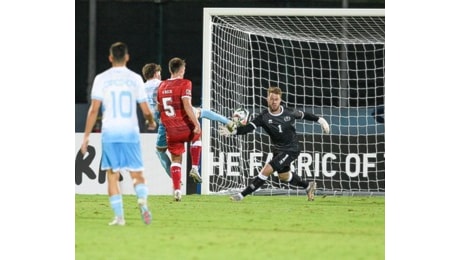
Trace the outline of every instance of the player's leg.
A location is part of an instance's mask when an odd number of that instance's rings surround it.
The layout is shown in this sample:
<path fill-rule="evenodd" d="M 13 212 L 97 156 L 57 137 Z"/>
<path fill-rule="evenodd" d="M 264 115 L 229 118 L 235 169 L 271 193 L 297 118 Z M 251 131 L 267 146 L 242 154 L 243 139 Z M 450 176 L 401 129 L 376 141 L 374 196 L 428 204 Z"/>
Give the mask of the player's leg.
<path fill-rule="evenodd" d="M 262 186 L 268 178 L 274 171 L 281 172 L 285 172 L 289 170 L 291 162 L 295 160 L 295 159 L 298 154 L 292 153 L 280 152 L 282 153 L 276 153 L 270 162 L 267 163 L 262 169 L 258 176 L 254 178 L 251 184 L 245 188 L 242 192 L 232 196 L 231 199 L 235 201 L 242 200 L 247 195 L 251 194 Z"/>
<path fill-rule="evenodd" d="M 108 186 L 109 202 L 115 216 L 112 222 L 109 223 L 109 225 L 125 225 L 123 200 L 121 192 L 120 192 L 118 180 L 120 175 L 119 172 L 114 172 L 110 169 L 108 170 L 106 170 L 106 171 Z"/>
<path fill-rule="evenodd" d="M 314 197 L 317 185 L 315 181 L 311 181 L 309 182 L 308 183 L 308 187 L 306 188 L 307 196 L 309 201 L 313 201 L 314 199 Z"/>
<path fill-rule="evenodd" d="M 300 178 L 297 174 L 293 173 L 289 170 L 289 171 L 279 174 L 279 178 L 281 181 L 289 183 L 291 185 L 301 187 L 306 189 L 307 196 L 309 201 L 313 201 L 314 199 L 314 194 L 316 190 L 316 183 L 315 181 L 311 181 L 307 182 L 300 179 Z"/>
<path fill-rule="evenodd" d="M 197 141 L 192 142 L 190 149 L 191 157 L 192 167 L 189 173 L 189 176 L 193 179 L 195 183 L 201 183 L 202 181 L 201 177 L 199 173 L 200 155 L 201 157 L 202 145 L 201 140 L 197 140 Z"/>
<path fill-rule="evenodd" d="M 167 153 L 166 154 L 166 149 L 157 147 L 156 153 L 159 159 L 162 166 L 169 177 L 171 177 L 170 169 L 171 163 L 171 161 Z"/>
<path fill-rule="evenodd" d="M 261 187 L 266 181 L 270 175 L 274 172 L 273 167 L 269 164 L 271 163 L 266 163 L 268 164 L 265 164 L 260 173 L 252 180 L 251 184 L 244 189 L 241 193 L 237 193 L 229 198 L 234 201 L 239 201 L 243 199 L 246 196 L 251 194 Z"/>
<path fill-rule="evenodd" d="M 266 181 L 267 180 L 269 175 L 273 172 L 271 165 L 267 164 L 263 167 L 263 168 L 261 172 L 252 180 L 251 184 L 246 187 L 242 192 L 231 196 L 230 199 L 234 201 L 239 201 L 243 199 L 246 196 L 251 194 L 261 187 Z"/>
<path fill-rule="evenodd" d="M 287 183 L 291 185 L 301 187 L 306 189 L 307 196 L 309 201 L 314 200 L 314 193 L 316 189 L 316 182 L 312 181 L 309 182 L 301 180 L 301 179 L 297 174 L 293 174 L 290 167 L 293 161 L 297 159 L 299 152 L 285 152 L 281 154 L 280 158 L 283 158 L 283 160 L 274 160 L 272 165 L 275 165 L 280 181 Z"/>
<path fill-rule="evenodd" d="M 102 148 L 101 169 L 106 171 L 107 182 L 108 188 L 109 202 L 111 207 L 114 214 L 114 220 L 108 224 L 110 225 L 125 225 L 124 214 L 123 200 L 122 195 L 120 191 L 119 185 L 120 169 L 119 158 L 114 147 L 115 144 L 111 143 L 102 143 Z M 111 170 L 115 169 L 116 171 Z"/>
<path fill-rule="evenodd" d="M 181 201 L 181 185 L 182 159 L 182 155 L 185 151 L 184 143 L 181 141 L 175 141 L 174 139 L 170 139 L 168 143 L 168 148 L 171 154 L 171 161 L 172 161 L 170 169 L 172 181 L 173 183 L 173 192 L 174 200 L 177 201 Z"/>
<path fill-rule="evenodd" d="M 297 174 L 293 174 L 290 170 L 290 169 L 286 171 L 278 174 L 280 181 L 282 181 L 291 185 L 301 187 L 306 188 L 308 187 L 308 183 L 305 181 L 301 180 L 299 176 Z"/>
<path fill-rule="evenodd" d="M 148 188 L 145 182 L 142 171 L 131 171 L 130 173 L 132 178 L 135 192 L 136 193 L 138 206 L 141 214 L 141 218 L 145 224 L 150 224 L 152 220 L 152 215 L 149 209 L 147 201 L 148 199 Z"/>
<path fill-rule="evenodd" d="M 204 109 L 200 109 L 200 116 L 201 118 L 205 118 L 209 120 L 217 121 L 221 123 L 226 125 L 230 132 L 234 132 L 232 131 L 238 126 L 233 121 L 217 113 L 210 110 Z"/>
<path fill-rule="evenodd" d="M 182 154 L 179 155 L 171 154 L 172 159 L 171 170 L 171 175 L 173 183 L 173 196 L 175 201 L 181 201 L 181 184 L 182 160 Z"/>
<path fill-rule="evenodd" d="M 207 109 L 201 109 L 201 118 L 205 118 L 211 120 L 220 122 L 223 124 L 227 124 L 232 121 L 231 120 L 217 113 Z"/>
<path fill-rule="evenodd" d="M 167 149 L 166 130 L 163 124 L 159 123 L 158 129 L 158 133 L 156 145 L 157 148 L 156 153 L 159 159 L 162 166 L 165 170 L 167 174 L 171 177 L 170 169 L 171 165 L 171 161 L 167 153 L 166 154 Z"/>
<path fill-rule="evenodd" d="M 202 181 L 199 171 L 199 166 L 202 147 L 201 145 L 201 141 L 192 142 L 190 149 L 192 164 L 192 168 L 189 175 L 193 179 L 195 183 L 201 183 Z M 195 115 L 199 118 L 204 118 L 210 120 L 217 121 L 227 125 L 227 128 L 232 132 L 236 126 L 233 121 L 219 114 L 207 109 L 198 108 L 194 108 Z"/>
<path fill-rule="evenodd" d="M 131 178 L 133 182 L 134 190 L 137 197 L 137 201 L 141 216 L 141 218 L 145 224 L 150 224 L 152 219 L 152 215 L 148 207 L 148 189 L 143 173 L 144 168 L 140 143 L 125 143 L 123 150 L 125 154 L 127 163 L 126 168 L 129 170 Z"/>

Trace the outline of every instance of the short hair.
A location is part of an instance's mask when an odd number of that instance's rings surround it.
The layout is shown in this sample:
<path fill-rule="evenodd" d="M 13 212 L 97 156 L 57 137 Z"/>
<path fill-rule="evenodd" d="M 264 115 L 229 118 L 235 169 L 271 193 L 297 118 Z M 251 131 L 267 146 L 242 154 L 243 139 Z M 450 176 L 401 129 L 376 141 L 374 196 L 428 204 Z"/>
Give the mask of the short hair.
<path fill-rule="evenodd" d="M 178 72 L 181 67 L 186 65 L 186 61 L 180 58 L 174 57 L 176 58 L 172 58 L 169 62 L 169 69 L 171 74 L 174 74 Z"/>
<path fill-rule="evenodd" d="M 115 62 L 121 62 L 123 61 L 126 54 L 128 54 L 128 48 L 126 44 L 122 42 L 115 42 L 117 43 L 113 43 L 110 48 L 110 54 Z"/>
<path fill-rule="evenodd" d="M 142 69 L 142 73 L 145 80 L 147 80 L 153 78 L 156 72 L 161 72 L 161 66 L 157 64 L 153 63 L 148 63 L 147 65 L 146 63 Z"/>
<path fill-rule="evenodd" d="M 271 93 L 276 94 L 282 96 L 282 92 L 280 88 L 278 87 L 270 86 L 267 91 L 267 95 L 268 97 Z"/>

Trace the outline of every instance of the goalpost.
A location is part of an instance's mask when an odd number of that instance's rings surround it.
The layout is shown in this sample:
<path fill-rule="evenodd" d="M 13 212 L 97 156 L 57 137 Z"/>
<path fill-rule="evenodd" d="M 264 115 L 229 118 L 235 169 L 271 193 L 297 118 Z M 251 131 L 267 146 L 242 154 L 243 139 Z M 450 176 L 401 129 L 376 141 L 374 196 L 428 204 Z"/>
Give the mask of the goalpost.
<path fill-rule="evenodd" d="M 322 116 L 330 123 L 331 135 L 322 135 L 320 124 L 298 119 L 295 126 L 301 143 L 301 154 L 292 166 L 293 173 L 298 174 L 302 179 L 315 180 L 318 184 L 317 194 L 333 194 L 352 195 L 356 194 L 385 195 L 385 150 L 384 123 L 377 121 L 374 115 L 376 109 L 384 106 L 385 65 L 385 9 L 324 9 L 254 8 L 204 8 L 203 35 L 203 108 L 210 109 L 228 117 L 238 108 L 243 107 L 255 115 L 267 107 L 266 99 L 268 86 L 279 86 L 283 91 L 283 106 L 292 107 Z M 271 158 L 269 138 L 262 129 L 241 136 L 221 137 L 218 133 L 218 122 L 202 120 L 202 194 L 232 194 L 245 188 Z M 279 194 L 304 195 L 305 190 L 282 183 L 275 172 L 255 194 L 275 195 Z"/>

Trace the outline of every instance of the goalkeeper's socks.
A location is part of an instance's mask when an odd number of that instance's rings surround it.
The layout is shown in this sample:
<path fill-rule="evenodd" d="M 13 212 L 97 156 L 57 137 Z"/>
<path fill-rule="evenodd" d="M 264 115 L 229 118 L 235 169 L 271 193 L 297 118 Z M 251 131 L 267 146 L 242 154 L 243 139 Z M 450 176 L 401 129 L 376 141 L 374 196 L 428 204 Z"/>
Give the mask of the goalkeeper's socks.
<path fill-rule="evenodd" d="M 230 120 L 227 118 L 219 114 L 209 110 L 205 109 L 201 109 L 201 118 L 205 118 L 211 120 L 220 122 L 224 124 L 227 124 Z"/>
<path fill-rule="evenodd" d="M 171 175 L 173 183 L 173 186 L 174 190 L 180 190 L 181 188 L 181 164 L 177 163 L 173 163 L 172 162 L 170 172 L 171 170 Z"/>
<path fill-rule="evenodd" d="M 241 194 L 244 197 L 250 194 L 251 194 L 259 188 L 264 184 L 268 177 L 261 174 L 260 174 L 256 177 L 255 177 L 251 184 L 242 191 Z"/>
<path fill-rule="evenodd" d="M 193 167 L 198 167 L 198 166 L 200 163 L 200 159 L 202 147 L 201 141 L 196 141 L 191 145 L 190 149 L 191 157 L 191 163 Z"/>
<path fill-rule="evenodd" d="M 309 187 L 308 186 L 308 183 L 306 181 L 302 181 L 298 175 L 291 172 L 290 171 L 290 176 L 288 182 L 290 184 L 295 186 L 299 186 L 305 188 Z"/>
<path fill-rule="evenodd" d="M 112 209 L 115 215 L 115 216 L 123 218 L 124 216 L 123 203 L 122 196 L 121 194 L 117 194 L 109 197 L 109 201 Z"/>
<path fill-rule="evenodd" d="M 143 183 L 139 183 L 134 187 L 135 191 L 136 194 L 138 199 L 143 199 L 145 202 L 147 199 L 148 193 L 148 189 L 146 185 Z"/>
<path fill-rule="evenodd" d="M 162 166 L 165 170 L 168 175 L 169 176 L 171 177 L 170 169 L 171 165 L 171 161 L 167 153 L 165 152 L 161 152 L 157 150 L 156 153 L 160 160 L 160 162 Z"/>

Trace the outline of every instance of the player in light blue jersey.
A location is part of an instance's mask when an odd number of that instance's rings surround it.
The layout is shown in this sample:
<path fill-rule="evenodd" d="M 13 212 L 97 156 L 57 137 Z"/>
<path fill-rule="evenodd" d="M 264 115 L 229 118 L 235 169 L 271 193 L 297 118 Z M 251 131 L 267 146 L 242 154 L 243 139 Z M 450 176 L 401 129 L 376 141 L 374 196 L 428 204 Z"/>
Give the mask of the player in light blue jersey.
<path fill-rule="evenodd" d="M 154 113 L 156 122 L 158 126 L 158 133 L 156 145 L 156 153 L 159 158 L 160 162 L 162 166 L 166 171 L 166 172 L 170 177 L 170 169 L 171 161 L 169 157 L 166 152 L 167 151 L 166 130 L 164 126 L 160 121 L 160 116 L 159 112 L 157 108 L 157 91 L 159 86 L 161 82 L 161 66 L 157 64 L 153 63 L 148 63 L 143 66 L 142 71 L 143 76 L 145 81 L 144 86 L 147 95 L 150 108 L 153 113 Z"/>
<path fill-rule="evenodd" d="M 156 147 L 156 152 L 162 166 L 165 170 L 167 174 L 171 177 L 170 171 L 171 161 L 167 153 L 166 154 L 167 149 L 166 130 L 163 124 L 158 120 L 160 119 L 159 112 L 157 108 L 157 91 L 161 81 L 161 66 L 154 63 L 146 63 L 141 70 L 145 81 L 144 85 L 146 93 L 148 97 L 149 105 L 155 116 L 155 119 L 158 125 L 158 133 Z M 195 108 L 195 113 L 198 118 L 205 118 L 211 120 L 218 121 L 226 125 L 232 129 L 236 127 L 233 121 L 215 112 L 205 109 Z M 201 183 L 201 177 L 198 170 L 198 161 L 192 162 L 192 168 L 189 174 L 196 183 Z M 201 141 L 200 140 L 191 144 L 191 150 L 200 150 L 196 152 L 201 154 Z"/>
<path fill-rule="evenodd" d="M 102 108 L 102 125 L 101 134 L 102 150 L 101 169 L 106 170 L 108 187 L 109 201 L 115 215 L 114 220 L 108 225 L 125 225 L 124 210 L 122 196 L 119 185 L 120 171 L 128 171 L 132 179 L 142 219 L 146 225 L 151 223 L 152 216 L 147 203 L 148 192 L 143 174 L 144 168 L 140 140 L 140 132 L 137 115 L 137 105 L 138 103 L 148 123 L 149 129 L 156 129 L 156 124 L 147 102 L 147 96 L 144 90 L 142 77 L 126 67 L 129 57 L 127 45 L 121 42 L 116 42 L 110 46 L 109 60 L 112 64 L 112 67 L 97 75 L 94 80 L 91 95 L 91 105 L 88 111 L 83 141 L 81 147 L 81 153 L 86 154 L 90 134 L 96 121 L 99 109 Z"/>

